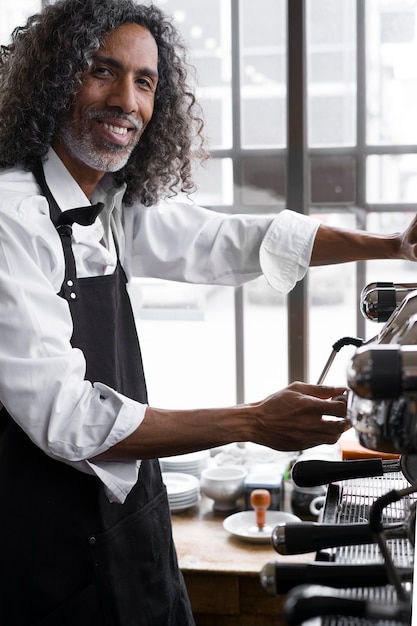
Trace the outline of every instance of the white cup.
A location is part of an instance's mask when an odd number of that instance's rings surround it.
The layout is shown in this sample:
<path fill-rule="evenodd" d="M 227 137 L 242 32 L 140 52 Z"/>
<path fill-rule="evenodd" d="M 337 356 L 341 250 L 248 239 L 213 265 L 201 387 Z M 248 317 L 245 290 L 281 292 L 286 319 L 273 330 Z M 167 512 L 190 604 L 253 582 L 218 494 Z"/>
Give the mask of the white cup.
<path fill-rule="evenodd" d="M 324 505 L 326 497 L 325 495 L 321 495 L 316 497 L 311 501 L 309 506 L 310 512 L 312 515 L 317 516 L 319 515 Z"/>

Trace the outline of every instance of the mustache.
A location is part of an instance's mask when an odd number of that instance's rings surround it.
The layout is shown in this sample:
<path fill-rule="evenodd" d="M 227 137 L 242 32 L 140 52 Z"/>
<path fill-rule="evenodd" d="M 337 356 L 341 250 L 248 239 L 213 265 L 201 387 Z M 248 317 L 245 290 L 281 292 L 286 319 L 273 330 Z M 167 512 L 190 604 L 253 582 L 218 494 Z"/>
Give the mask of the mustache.
<path fill-rule="evenodd" d="M 118 111 L 108 109 L 110 110 L 103 111 L 89 111 L 87 116 L 89 120 L 98 119 L 116 119 L 128 121 L 134 128 L 135 130 L 140 131 L 143 127 L 143 122 L 139 120 L 130 115 L 121 113 Z"/>

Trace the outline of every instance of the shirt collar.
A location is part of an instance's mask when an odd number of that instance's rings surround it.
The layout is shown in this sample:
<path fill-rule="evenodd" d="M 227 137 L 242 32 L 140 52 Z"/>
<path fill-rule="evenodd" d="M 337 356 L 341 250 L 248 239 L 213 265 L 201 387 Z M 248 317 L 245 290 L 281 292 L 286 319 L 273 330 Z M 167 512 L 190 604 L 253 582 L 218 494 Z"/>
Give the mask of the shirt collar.
<path fill-rule="evenodd" d="M 48 152 L 48 156 L 43 166 L 46 180 L 52 194 L 61 210 L 62 211 L 81 206 L 86 206 L 90 204 L 89 200 L 69 172 L 54 150 L 51 147 Z"/>
<path fill-rule="evenodd" d="M 108 213 L 115 211 L 120 213 L 122 209 L 122 204 L 127 185 L 125 184 L 120 187 L 115 187 L 113 181 L 113 176 L 110 174 L 106 174 L 102 179 L 94 191 L 92 196 L 92 200 L 94 203 L 103 202 L 105 206 L 104 211 Z"/>
<path fill-rule="evenodd" d="M 62 211 L 81 206 L 86 206 L 91 204 L 89 200 L 67 169 L 56 153 L 53 148 L 49 148 L 47 159 L 44 164 L 45 177 L 52 194 L 61 210 Z M 113 212 L 121 215 L 123 197 L 126 189 L 126 185 L 117 188 L 114 186 L 112 174 L 106 174 L 92 194 L 92 203 L 103 202 L 105 206 L 99 217 L 95 225 L 97 227 L 101 220 L 104 224 L 109 224 L 110 217 Z M 75 239 L 78 239 L 78 230 L 77 225 L 74 225 L 73 232 Z M 80 227 L 83 229 L 87 229 L 95 230 L 94 225 L 91 227 Z M 97 236 L 101 237 L 99 228 Z"/>
<path fill-rule="evenodd" d="M 63 211 L 80 206 L 86 206 L 91 204 L 89 200 L 67 169 L 51 146 L 48 152 L 47 159 L 44 164 L 45 178 L 50 189 L 61 210 Z M 103 202 L 108 213 L 114 209 L 121 211 L 123 198 L 126 188 L 126 184 L 120 187 L 115 187 L 113 181 L 113 176 L 106 173 L 93 193 L 92 198 L 93 203 L 99 202 Z"/>

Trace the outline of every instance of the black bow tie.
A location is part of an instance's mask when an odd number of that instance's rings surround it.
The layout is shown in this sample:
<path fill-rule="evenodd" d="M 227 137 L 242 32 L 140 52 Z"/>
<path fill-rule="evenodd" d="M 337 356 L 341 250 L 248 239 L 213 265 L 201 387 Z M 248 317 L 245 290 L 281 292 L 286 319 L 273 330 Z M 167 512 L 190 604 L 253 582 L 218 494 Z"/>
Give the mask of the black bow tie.
<path fill-rule="evenodd" d="M 93 224 L 104 207 L 104 203 L 100 202 L 96 204 L 84 207 L 80 207 L 68 210 L 61 213 L 58 219 L 56 226 L 58 228 L 65 226 L 71 226 L 75 222 L 81 225 L 86 226 Z"/>

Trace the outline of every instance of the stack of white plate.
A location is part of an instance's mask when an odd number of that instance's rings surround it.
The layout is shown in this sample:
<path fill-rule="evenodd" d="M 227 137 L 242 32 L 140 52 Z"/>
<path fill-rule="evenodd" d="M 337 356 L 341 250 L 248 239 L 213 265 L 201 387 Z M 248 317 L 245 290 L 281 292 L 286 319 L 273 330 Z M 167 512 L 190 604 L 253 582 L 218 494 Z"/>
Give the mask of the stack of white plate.
<path fill-rule="evenodd" d="M 205 450 L 176 456 L 161 458 L 160 461 L 161 467 L 163 472 L 177 472 L 191 475 L 200 478 L 201 472 L 208 464 L 210 457 L 210 450 Z"/>
<path fill-rule="evenodd" d="M 197 504 L 200 496 L 200 488 L 199 479 L 188 474 L 173 472 L 162 473 L 163 481 L 167 489 L 169 506 L 171 511 L 183 511 Z"/>

